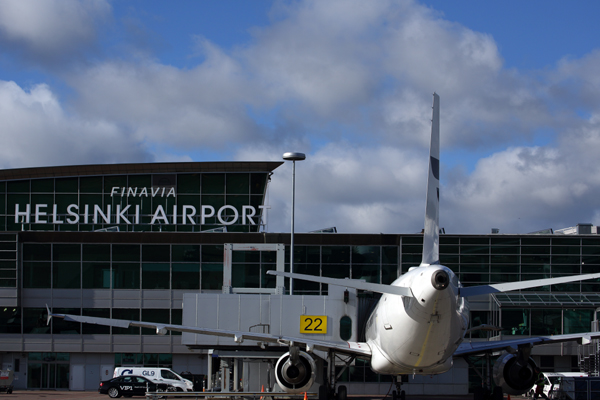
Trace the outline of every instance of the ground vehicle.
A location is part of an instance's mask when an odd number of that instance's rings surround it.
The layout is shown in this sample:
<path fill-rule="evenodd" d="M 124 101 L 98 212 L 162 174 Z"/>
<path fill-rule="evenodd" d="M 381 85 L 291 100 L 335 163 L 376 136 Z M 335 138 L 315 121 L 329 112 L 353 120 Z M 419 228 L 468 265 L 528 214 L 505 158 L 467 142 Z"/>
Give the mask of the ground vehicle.
<path fill-rule="evenodd" d="M 126 375 L 117 377 L 110 380 L 100 382 L 99 388 L 98 390 L 100 394 L 108 394 L 109 397 L 114 398 L 118 398 L 122 396 L 130 397 L 133 396 L 145 396 L 146 392 L 176 391 L 170 384 L 156 382 L 141 376 Z"/>
<path fill-rule="evenodd" d="M 13 387 L 13 380 L 14 378 L 13 371 L 9 369 L 7 370 L 0 370 L 0 392 L 6 391 L 7 395 L 8 394 L 12 393 Z"/>
<path fill-rule="evenodd" d="M 193 391 L 193 382 L 183 378 L 173 371 L 167 368 L 137 367 L 116 367 L 112 376 L 115 377 L 126 375 L 134 375 L 141 376 L 154 381 L 171 385 L 178 391 Z"/>
<path fill-rule="evenodd" d="M 548 398 L 557 400 L 564 399 L 570 399 L 575 398 L 575 390 L 574 379 L 581 378 L 586 378 L 588 374 L 580 372 L 561 372 L 559 373 L 544 373 L 547 383 L 544 388 L 544 393 Z M 533 398 L 535 391 L 535 385 L 527 392 L 527 396 Z"/>

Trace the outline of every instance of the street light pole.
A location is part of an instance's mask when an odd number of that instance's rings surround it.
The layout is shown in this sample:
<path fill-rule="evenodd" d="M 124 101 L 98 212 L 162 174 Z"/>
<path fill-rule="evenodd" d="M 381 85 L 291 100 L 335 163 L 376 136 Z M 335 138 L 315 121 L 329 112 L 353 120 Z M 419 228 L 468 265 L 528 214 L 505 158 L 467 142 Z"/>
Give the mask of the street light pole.
<path fill-rule="evenodd" d="M 283 159 L 288 160 L 293 162 L 292 187 L 292 200 L 291 223 L 290 252 L 290 273 L 294 273 L 294 237 L 295 209 L 295 162 L 305 160 L 306 156 L 302 153 L 292 152 L 287 152 L 283 154 Z M 293 293 L 293 278 L 290 278 L 290 295 L 294 294 Z"/>

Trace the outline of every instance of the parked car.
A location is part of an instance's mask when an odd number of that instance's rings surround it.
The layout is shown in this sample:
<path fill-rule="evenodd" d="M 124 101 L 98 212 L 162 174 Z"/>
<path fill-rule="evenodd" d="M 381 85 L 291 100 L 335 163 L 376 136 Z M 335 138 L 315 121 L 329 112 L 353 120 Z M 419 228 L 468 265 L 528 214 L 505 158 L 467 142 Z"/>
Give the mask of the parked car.
<path fill-rule="evenodd" d="M 125 375 L 101 382 L 98 390 L 100 394 L 107 394 L 111 398 L 118 398 L 122 396 L 130 397 L 133 396 L 145 396 L 145 392 L 154 392 L 177 391 L 172 385 L 156 382 L 141 376 Z"/>

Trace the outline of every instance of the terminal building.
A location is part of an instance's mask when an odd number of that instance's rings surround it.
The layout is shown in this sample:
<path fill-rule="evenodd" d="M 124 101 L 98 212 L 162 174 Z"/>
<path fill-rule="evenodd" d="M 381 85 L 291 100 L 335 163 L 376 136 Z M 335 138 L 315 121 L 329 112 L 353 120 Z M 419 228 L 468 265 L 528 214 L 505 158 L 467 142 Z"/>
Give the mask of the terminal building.
<path fill-rule="evenodd" d="M 212 337 L 171 332 L 160 336 L 150 329 L 105 327 L 53 319 L 47 324 L 46 304 L 56 313 L 189 325 L 184 299 L 194 298 L 194 313 L 209 312 L 196 295 L 232 296 L 240 304 L 218 311 L 238 318 L 246 296 L 287 296 L 305 302 L 340 294 L 323 284 L 294 280 L 293 293 L 289 293 L 289 280 L 265 274 L 268 269 L 289 268 L 290 233 L 263 232 L 269 179 L 281 162 L 197 162 L 99 165 L 0 170 L 0 364 L 15 371 L 15 389 L 97 390 L 99 381 L 110 378 L 115 367 L 133 365 L 170 368 L 174 371 L 213 377 L 215 360 L 228 357 L 243 348 L 245 358 L 259 358 L 262 350 L 255 344 L 217 341 Z M 600 238 L 594 226 L 584 223 L 570 229 L 541 231 L 533 234 L 440 235 L 440 262 L 456 272 L 464 286 L 600 272 Z M 600 302 L 600 280 L 592 280 L 479 297 L 471 301 L 471 325 L 489 324 L 503 328 L 499 331 L 470 333 L 467 338 L 473 340 L 586 332 L 592 329 Z M 421 261 L 422 234 L 343 234 L 332 230 L 295 234 L 294 272 L 337 278 L 363 279 L 378 283 L 389 283 Z M 477 369 L 484 368 L 482 360 L 456 360 L 454 369 L 438 377 L 414 377 L 407 383 L 407 393 L 436 394 L 436 386 L 460 395 L 481 384 Z M 532 358 L 546 371 L 579 371 L 584 362 L 583 351 L 576 343 L 535 347 Z M 364 315 L 377 298 L 371 293 L 352 293 L 353 307 L 338 321 L 331 321 L 330 338 L 360 340 Z M 350 393 L 388 393 L 392 378 L 372 373 L 367 363 L 357 360 L 340 376 Z M 275 329 L 261 322 L 259 329 Z"/>

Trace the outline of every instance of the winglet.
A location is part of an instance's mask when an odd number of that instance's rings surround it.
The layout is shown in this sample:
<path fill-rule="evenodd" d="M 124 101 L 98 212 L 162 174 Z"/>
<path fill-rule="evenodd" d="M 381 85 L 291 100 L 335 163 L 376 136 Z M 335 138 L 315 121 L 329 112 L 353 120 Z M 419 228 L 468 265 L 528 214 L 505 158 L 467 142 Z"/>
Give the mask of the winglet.
<path fill-rule="evenodd" d="M 47 325 L 50 325 L 50 322 L 52 318 L 52 315 L 49 309 L 49 307 L 46 303 L 47 315 Z"/>
<path fill-rule="evenodd" d="M 423 253 L 421 266 L 426 266 L 435 264 L 439 264 L 439 170 L 440 148 L 439 130 L 440 124 L 440 102 L 438 94 L 433 93 L 433 106 L 430 144 L 429 171 L 427 186 L 426 205 L 423 245 Z"/>

